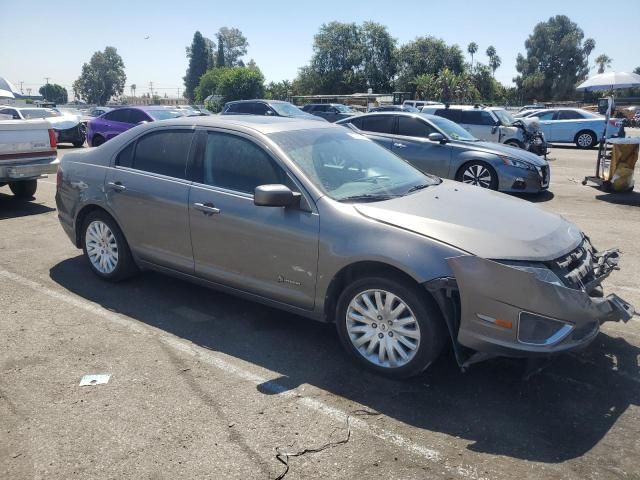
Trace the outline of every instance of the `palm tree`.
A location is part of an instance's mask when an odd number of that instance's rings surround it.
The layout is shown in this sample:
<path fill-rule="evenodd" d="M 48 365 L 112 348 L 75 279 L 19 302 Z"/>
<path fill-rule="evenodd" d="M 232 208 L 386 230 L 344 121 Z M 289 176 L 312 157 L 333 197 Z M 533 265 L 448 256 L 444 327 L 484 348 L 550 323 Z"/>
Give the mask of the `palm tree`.
<path fill-rule="evenodd" d="M 586 56 L 587 66 L 588 69 L 589 60 L 589 57 L 590 53 L 594 50 L 596 45 L 595 40 L 591 38 L 587 38 L 584 43 L 583 47 L 583 51 Z"/>
<path fill-rule="evenodd" d="M 605 54 L 601 54 L 595 59 L 595 63 L 599 66 L 598 71 L 599 74 L 605 73 L 604 72 L 606 68 L 611 67 L 611 64 L 613 59 L 608 56 Z"/>
<path fill-rule="evenodd" d="M 486 54 L 489 59 L 496 55 L 496 51 L 495 47 L 491 46 L 489 46 L 486 51 Z"/>
<path fill-rule="evenodd" d="M 494 54 L 490 59 L 489 61 L 489 65 L 492 71 L 494 78 L 495 76 L 495 72 L 501 65 L 501 59 L 498 55 Z"/>
<path fill-rule="evenodd" d="M 135 97 L 135 92 L 137 87 L 136 84 L 131 84 L 130 88 L 132 93 L 132 96 Z"/>
<path fill-rule="evenodd" d="M 478 50 L 478 45 L 474 42 L 470 42 L 467 48 L 468 53 L 471 55 L 471 69 L 473 69 L 473 59 L 474 55 Z"/>

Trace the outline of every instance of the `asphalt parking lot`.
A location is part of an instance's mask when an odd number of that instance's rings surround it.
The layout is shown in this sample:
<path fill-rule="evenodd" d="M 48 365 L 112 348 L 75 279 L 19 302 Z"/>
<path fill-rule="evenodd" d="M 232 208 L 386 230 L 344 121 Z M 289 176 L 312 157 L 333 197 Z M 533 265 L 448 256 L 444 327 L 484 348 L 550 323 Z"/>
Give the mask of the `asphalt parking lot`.
<path fill-rule="evenodd" d="M 160 479 L 273 479 L 288 471 L 285 478 L 500 479 L 569 478 L 640 479 L 640 317 L 626 324 L 606 324 L 598 338 L 586 350 L 557 357 L 539 373 L 525 380 L 523 362 L 503 359 L 490 360 L 461 373 L 449 351 L 421 377 L 401 382 L 384 379 L 360 370 L 344 355 L 332 326 L 319 324 L 155 273 L 145 273 L 123 284 L 107 284 L 95 277 L 58 225 L 55 208 L 55 177 L 41 181 L 34 202 L 14 201 L 7 186 L 0 189 L 0 479 L 78 479 L 137 478 Z M 579 182 L 594 169 L 596 152 L 558 146 L 552 151 L 550 192 L 527 199 L 578 224 L 599 248 L 620 247 L 624 253 L 620 269 L 604 285 L 640 308 L 640 191 L 627 194 L 608 194 Z M 108 384 L 86 387 L 77 386 L 83 374 L 111 373 Z"/>

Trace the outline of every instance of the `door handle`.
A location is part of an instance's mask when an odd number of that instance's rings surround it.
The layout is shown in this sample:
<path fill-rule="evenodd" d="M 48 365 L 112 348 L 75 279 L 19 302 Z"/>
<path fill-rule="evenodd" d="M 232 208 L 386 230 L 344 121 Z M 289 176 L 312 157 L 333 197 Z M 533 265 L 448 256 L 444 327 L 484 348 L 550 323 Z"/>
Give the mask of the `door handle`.
<path fill-rule="evenodd" d="M 399 148 L 404 148 L 408 145 L 402 143 L 394 142 L 393 145 L 394 147 Z"/>
<path fill-rule="evenodd" d="M 111 190 L 118 191 L 124 191 L 126 190 L 126 186 L 125 186 L 120 182 L 108 182 L 107 184 Z"/>
<path fill-rule="evenodd" d="M 193 207 L 198 210 L 202 211 L 204 214 L 209 215 L 218 214 L 220 213 L 220 209 L 216 208 L 212 203 L 202 203 L 198 202 L 193 204 Z"/>

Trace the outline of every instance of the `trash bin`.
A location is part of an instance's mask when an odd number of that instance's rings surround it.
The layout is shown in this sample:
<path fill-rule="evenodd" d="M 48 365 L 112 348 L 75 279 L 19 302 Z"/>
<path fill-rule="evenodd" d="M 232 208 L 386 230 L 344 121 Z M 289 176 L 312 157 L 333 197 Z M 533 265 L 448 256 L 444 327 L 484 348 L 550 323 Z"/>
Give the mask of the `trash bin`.
<path fill-rule="evenodd" d="M 608 170 L 605 170 L 603 179 L 610 185 L 611 190 L 618 192 L 624 192 L 633 190 L 634 184 L 634 169 L 638 159 L 640 146 L 640 137 L 632 137 L 628 138 L 612 138 L 606 142 L 612 146 L 612 155 Z"/>

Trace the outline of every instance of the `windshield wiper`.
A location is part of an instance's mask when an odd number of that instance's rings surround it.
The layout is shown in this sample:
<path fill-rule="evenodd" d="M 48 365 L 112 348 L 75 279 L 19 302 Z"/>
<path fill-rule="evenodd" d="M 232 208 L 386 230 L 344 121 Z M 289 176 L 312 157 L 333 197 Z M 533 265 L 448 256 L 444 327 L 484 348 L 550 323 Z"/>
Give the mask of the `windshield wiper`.
<path fill-rule="evenodd" d="M 410 188 L 406 193 L 407 194 L 409 194 L 419 190 L 421 190 L 430 186 L 432 185 L 428 184 L 419 184 Z"/>
<path fill-rule="evenodd" d="M 358 195 L 354 195 L 343 198 L 339 200 L 340 202 L 361 201 L 382 201 L 391 199 L 399 197 L 401 195 L 381 194 L 360 194 Z"/>

